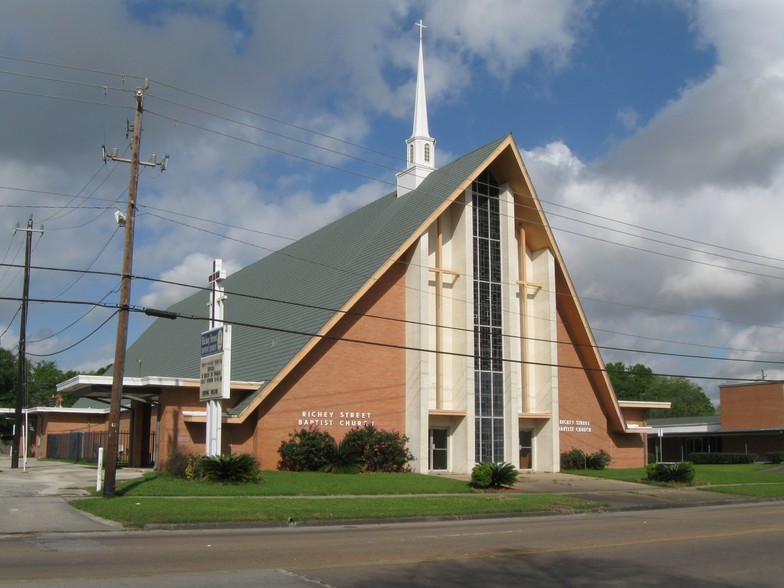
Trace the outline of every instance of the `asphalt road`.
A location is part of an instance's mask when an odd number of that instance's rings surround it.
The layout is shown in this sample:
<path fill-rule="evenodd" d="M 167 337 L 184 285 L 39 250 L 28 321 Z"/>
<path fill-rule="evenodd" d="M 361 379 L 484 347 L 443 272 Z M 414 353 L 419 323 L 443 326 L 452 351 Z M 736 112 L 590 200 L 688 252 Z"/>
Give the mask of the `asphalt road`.
<path fill-rule="evenodd" d="M 237 529 L 230 528 L 132 531 L 123 530 L 111 522 L 94 518 L 70 507 L 67 500 L 95 487 L 96 471 L 93 466 L 31 460 L 24 469 L 10 470 L 8 457 L 0 456 L 0 586 L 53 587 L 165 586 L 195 588 L 221 586 L 369 586 L 380 587 L 529 585 L 534 586 L 780 586 L 784 572 L 784 501 L 752 502 L 742 498 L 689 489 L 669 489 L 562 474 L 526 474 L 521 477 L 521 491 L 573 495 L 606 504 L 608 509 L 590 513 L 458 521 Z M 117 476 L 124 479 L 140 476 L 143 471 L 122 469 Z"/>
<path fill-rule="evenodd" d="M 195 588 L 221 586 L 379 586 L 383 587 L 528 585 L 533 586 L 780 586 L 784 575 L 784 502 L 770 502 L 702 507 L 462 521 L 325 527 L 292 527 L 288 528 L 33 534 L 0 537 L 0 584 L 26 587 L 79 586 L 83 587 L 162 586 Z"/>

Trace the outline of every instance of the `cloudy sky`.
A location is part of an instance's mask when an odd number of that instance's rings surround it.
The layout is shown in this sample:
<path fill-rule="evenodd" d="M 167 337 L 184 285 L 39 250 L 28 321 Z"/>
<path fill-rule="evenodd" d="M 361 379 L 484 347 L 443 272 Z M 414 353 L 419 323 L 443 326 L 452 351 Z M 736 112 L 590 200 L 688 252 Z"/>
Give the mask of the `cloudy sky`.
<path fill-rule="evenodd" d="M 242 1 L 82 1 L 4 0 L 0 14 L 0 346 L 17 350 L 25 234 L 14 229 L 34 216 L 33 266 L 30 290 L 31 298 L 60 301 L 30 304 L 28 330 L 30 360 L 55 360 L 61 369 L 91 370 L 113 361 L 116 322 L 111 309 L 72 302 L 117 303 L 120 269 L 123 238 L 113 213 L 126 207 L 128 164 L 101 161 L 101 145 L 129 157 L 124 121 L 133 118 L 134 92 L 147 77 L 141 157 L 171 155 L 167 172 L 147 167 L 140 176 L 134 274 L 152 279 L 133 281 L 133 304 L 161 309 L 192 291 L 152 280 L 203 285 L 216 256 L 234 271 L 393 189 L 410 134 L 419 18 L 427 25 L 424 38 L 431 135 L 437 139 L 441 164 L 511 131 L 516 137 L 606 361 L 642 362 L 660 373 L 693 377 L 715 401 L 719 382 L 736 378 L 784 378 L 784 199 L 784 4 L 778 0 L 538 0 Z M 150 323 L 143 315 L 131 314 L 130 341 Z"/>

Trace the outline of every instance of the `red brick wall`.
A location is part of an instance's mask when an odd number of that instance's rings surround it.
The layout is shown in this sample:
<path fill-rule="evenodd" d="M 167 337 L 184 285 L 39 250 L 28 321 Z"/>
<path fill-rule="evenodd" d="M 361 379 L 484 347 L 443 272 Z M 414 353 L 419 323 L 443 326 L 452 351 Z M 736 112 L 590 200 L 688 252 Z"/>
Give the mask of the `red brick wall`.
<path fill-rule="evenodd" d="M 203 419 L 198 422 L 188 422 L 182 412 L 188 411 L 206 413 L 206 402 L 199 401 L 199 390 L 195 388 L 163 388 L 159 397 L 160 426 L 158 470 L 163 469 L 167 460 L 174 450 L 201 456 L 205 454 L 206 424 Z M 227 454 L 249 453 L 255 456 L 255 448 L 253 442 L 253 432 L 255 428 L 255 421 L 252 416 L 244 423 L 238 424 L 223 423 L 221 431 L 222 448 L 220 453 Z M 230 409 L 245 392 L 233 391 L 231 398 L 223 401 L 222 406 L 224 411 Z"/>
<path fill-rule="evenodd" d="M 576 448 L 588 453 L 594 453 L 602 449 L 612 456 L 610 467 L 620 468 L 629 467 L 640 467 L 644 465 L 644 445 L 641 435 L 614 432 L 609 430 L 607 416 L 584 370 L 565 366 L 581 367 L 581 363 L 572 339 L 559 312 L 557 329 L 558 335 L 558 363 L 560 423 L 559 424 L 561 453 Z"/>
<path fill-rule="evenodd" d="M 721 420 L 723 430 L 744 429 L 759 429 L 784 427 L 784 384 L 772 382 L 768 384 L 753 384 L 745 386 L 720 387 L 720 396 Z"/>
<path fill-rule="evenodd" d="M 405 294 L 404 265 L 396 264 L 360 301 L 352 314 L 347 314 L 330 333 L 332 338 L 321 340 L 305 359 L 283 380 L 258 409 L 258 425 L 253 443 L 246 442 L 244 446 L 251 447 L 264 470 L 276 468 L 280 457 L 277 451 L 282 441 L 295 431 L 308 426 L 315 426 L 339 440 L 354 426 L 372 422 L 377 428 L 405 432 Z M 385 347 L 351 342 L 344 339 L 383 342 Z"/>
<path fill-rule="evenodd" d="M 30 438 L 29 451 L 32 456 L 45 456 L 47 448 L 47 435 L 74 432 L 107 432 L 108 413 L 100 413 L 40 412 L 30 419 L 30 423 L 35 429 Z M 121 415 L 120 432 L 128 432 L 130 428 L 130 415 L 129 411 L 123 411 Z"/>
<path fill-rule="evenodd" d="M 162 468 L 173 451 L 204 455 L 205 447 L 206 427 L 205 423 L 186 423 L 182 411 L 205 411 L 206 407 L 204 402 L 199 401 L 199 390 L 195 388 L 163 388 L 159 397 L 159 416 L 160 424 L 158 469 Z"/>

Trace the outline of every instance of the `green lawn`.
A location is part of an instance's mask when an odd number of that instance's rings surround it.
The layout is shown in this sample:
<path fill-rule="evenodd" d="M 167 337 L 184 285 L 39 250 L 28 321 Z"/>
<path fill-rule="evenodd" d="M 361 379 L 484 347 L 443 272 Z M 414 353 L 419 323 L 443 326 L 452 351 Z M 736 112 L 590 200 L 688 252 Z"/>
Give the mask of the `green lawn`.
<path fill-rule="evenodd" d="M 299 472 L 263 471 L 263 481 L 255 484 L 219 484 L 201 481 L 189 481 L 153 472 L 134 480 L 118 484 L 116 494 L 120 496 L 317 496 L 407 494 L 456 494 L 473 492 L 468 483 L 450 478 L 411 473 L 401 474 L 381 473 L 354 475 L 346 475 L 317 472 Z"/>
<path fill-rule="evenodd" d="M 71 501 L 72 506 L 101 517 L 119 522 L 128 527 L 140 528 L 149 525 L 243 522 L 296 522 L 365 519 L 385 519 L 442 516 L 465 516 L 485 514 L 558 511 L 567 512 L 597 507 L 601 504 L 550 494 L 530 494 L 510 492 L 474 493 L 466 481 L 419 474 L 369 474 L 351 475 L 265 471 L 262 483 L 230 485 L 182 480 L 152 472 L 138 479 L 118 484 L 115 499 L 97 497 Z"/>
<path fill-rule="evenodd" d="M 761 497 L 784 497 L 784 471 L 781 467 L 768 464 L 723 464 L 721 465 L 695 465 L 696 473 L 693 485 L 709 491 L 738 494 Z M 632 468 L 628 469 L 582 470 L 572 470 L 565 473 L 634 482 L 645 482 L 646 473 L 644 468 Z"/>
<path fill-rule="evenodd" d="M 242 497 L 177 498 L 147 497 L 102 499 L 98 498 L 76 500 L 70 503 L 75 507 L 98 516 L 119 522 L 126 526 L 139 528 L 152 524 L 184 524 L 240 522 L 297 522 L 363 519 L 391 519 L 417 517 L 448 516 L 456 517 L 480 514 L 535 512 L 568 512 L 601 506 L 582 500 L 546 494 L 503 494 L 486 494 L 439 496 L 358 497 L 354 498 L 337 497 L 289 498 Z"/>

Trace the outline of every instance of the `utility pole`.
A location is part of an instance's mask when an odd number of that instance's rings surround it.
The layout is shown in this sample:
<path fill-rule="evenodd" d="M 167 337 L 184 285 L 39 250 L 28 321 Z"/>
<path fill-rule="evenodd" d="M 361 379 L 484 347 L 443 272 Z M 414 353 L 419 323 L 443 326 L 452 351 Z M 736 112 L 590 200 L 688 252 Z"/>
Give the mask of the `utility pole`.
<path fill-rule="evenodd" d="M 18 359 L 18 369 L 14 428 L 11 461 L 11 468 L 16 470 L 19 466 L 19 448 L 23 423 L 22 415 L 25 396 L 26 380 L 26 334 L 27 312 L 29 296 L 29 285 L 32 245 L 32 232 L 38 232 L 43 233 L 43 229 L 39 230 L 33 230 L 33 218 L 31 213 L 26 229 L 15 228 L 15 232 L 23 229 L 26 233 L 25 263 L 24 270 L 22 305 L 21 309 L 19 350 Z M 24 438 L 27 444 L 27 433 Z"/>
<path fill-rule="evenodd" d="M 142 126 L 143 102 L 144 96 L 150 84 L 145 79 L 144 86 L 136 89 L 136 106 L 131 147 L 131 160 L 118 157 L 116 148 L 109 156 L 103 146 L 103 158 L 131 164 L 127 211 L 125 218 L 125 234 L 115 354 L 109 418 L 109 426 L 106 453 L 104 497 L 113 497 L 115 493 L 117 460 L 123 381 L 128 329 L 135 221 L 139 165 L 154 166 L 158 165 L 154 154 L 149 162 L 140 162 L 139 158 Z M 161 171 L 165 170 L 168 159 L 167 155 L 160 164 Z"/>

